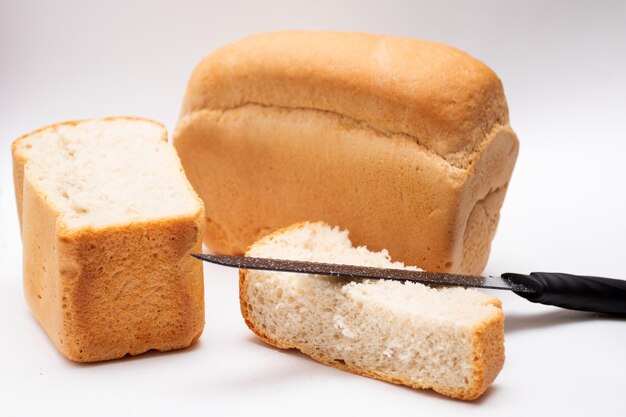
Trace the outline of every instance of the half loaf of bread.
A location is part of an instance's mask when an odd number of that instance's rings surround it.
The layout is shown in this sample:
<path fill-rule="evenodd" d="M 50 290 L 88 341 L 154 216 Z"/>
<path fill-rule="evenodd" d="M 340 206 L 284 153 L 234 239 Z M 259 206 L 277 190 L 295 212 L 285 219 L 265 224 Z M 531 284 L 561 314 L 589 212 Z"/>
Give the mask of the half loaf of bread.
<path fill-rule="evenodd" d="M 200 250 L 203 225 L 203 205 L 189 184 L 174 150 L 167 142 L 167 133 L 162 125 L 148 120 L 129 118 L 109 118 L 62 123 L 43 128 L 20 138 L 13 143 L 14 178 L 23 245 L 23 272 L 25 296 L 31 310 L 60 352 L 73 361 L 86 362 L 113 359 L 129 354 L 134 355 L 153 349 L 164 351 L 188 346 L 201 335 L 204 323 L 203 278 L 201 264 L 187 254 Z"/>
<path fill-rule="evenodd" d="M 419 284 L 380 280 L 351 280 L 293 273 L 240 270 L 240 297 L 242 314 L 249 328 L 269 344 L 281 348 L 295 348 L 325 364 L 366 376 L 416 388 L 429 388 L 447 396 L 469 400 L 479 397 L 490 385 L 502 367 L 504 359 L 503 318 L 499 300 L 474 290 L 459 288 L 432 288 Z M 386 251 L 372 252 L 363 247 L 352 247 L 347 232 L 319 223 L 305 223 L 292 226 L 269 235 L 250 246 L 245 255 L 260 257 L 362 265 L 389 268 L 406 268 L 402 263 L 391 261 Z"/>
<path fill-rule="evenodd" d="M 486 264 L 502 204 L 517 155 L 518 141 L 509 124 L 507 105 L 500 80 L 485 64 L 454 48 L 431 42 L 358 33 L 306 32 L 290 31 L 252 36 L 219 49 L 202 60 L 191 76 L 173 141 L 191 183 L 206 205 L 205 243 L 212 251 L 241 255 L 250 244 L 272 230 L 302 221 L 319 220 L 348 229 L 355 243 L 376 250 L 387 249 L 393 258 L 434 271 L 479 273 Z"/>

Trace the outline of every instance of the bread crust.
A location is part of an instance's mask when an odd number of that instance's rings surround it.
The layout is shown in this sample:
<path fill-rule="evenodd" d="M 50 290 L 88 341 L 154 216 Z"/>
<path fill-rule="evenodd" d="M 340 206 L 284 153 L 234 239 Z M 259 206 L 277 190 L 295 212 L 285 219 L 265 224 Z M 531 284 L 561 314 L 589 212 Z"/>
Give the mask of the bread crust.
<path fill-rule="evenodd" d="M 13 144 L 14 180 L 24 253 L 23 268 L 25 298 L 34 315 L 59 351 L 70 360 L 81 362 L 89 362 L 113 359 L 128 355 L 136 355 L 152 349 L 163 351 L 187 347 L 201 335 L 204 325 L 204 299 L 202 265 L 187 255 L 193 251 L 200 251 L 204 216 L 202 202 L 198 199 L 198 212 L 191 216 L 184 216 L 96 229 L 90 228 L 68 230 L 59 219 L 60 213 L 29 177 L 25 168 L 29 161 L 19 151 L 21 141 L 44 130 L 53 130 L 61 126 L 76 125 L 93 120 L 81 120 L 50 125 L 18 138 Z M 140 120 L 157 125 L 163 132 L 162 140 L 167 141 L 167 133 L 161 124 L 141 118 L 111 117 L 98 121 Z"/>
<path fill-rule="evenodd" d="M 504 315 L 501 309 L 501 301 L 495 298 L 488 300 L 487 304 L 498 307 L 499 312 L 472 329 L 471 339 L 473 355 L 472 379 L 467 387 L 450 387 L 434 384 L 430 385 L 420 384 L 413 381 L 396 378 L 381 372 L 357 367 L 322 356 L 306 350 L 296 344 L 291 344 L 272 338 L 255 323 L 251 305 L 248 300 L 248 270 L 239 269 L 239 290 L 240 306 L 243 319 L 249 329 L 265 342 L 280 349 L 296 349 L 323 364 L 359 375 L 417 389 L 429 389 L 449 397 L 464 400 L 474 400 L 480 397 L 492 383 L 504 365 Z M 275 236 L 290 230 L 304 227 L 310 222 L 302 222 L 273 232 L 252 245 L 262 245 Z"/>
<path fill-rule="evenodd" d="M 242 254 L 247 246 L 268 232 L 302 221 L 319 220 L 350 230 L 355 243 L 375 250 L 388 249 L 393 258 L 434 271 L 480 273 L 486 264 L 500 209 L 517 156 L 518 141 L 508 122 L 508 111 L 500 80 L 488 67 L 463 52 L 439 44 L 394 37 L 359 34 L 311 32 L 279 32 L 249 37 L 210 54 L 194 69 L 173 140 L 192 184 L 206 204 L 205 244 L 216 253 Z"/>
<path fill-rule="evenodd" d="M 500 80 L 486 65 L 458 49 L 433 42 L 361 33 L 283 31 L 255 35 L 226 46 L 207 56 L 194 70 L 184 100 L 181 116 L 205 109 L 230 109 L 248 104 L 319 110 L 336 113 L 363 122 L 386 134 L 404 134 L 454 164 L 464 165 L 453 155 L 459 152 L 469 153 L 479 145 L 495 124 L 508 124 L 508 111 Z"/>

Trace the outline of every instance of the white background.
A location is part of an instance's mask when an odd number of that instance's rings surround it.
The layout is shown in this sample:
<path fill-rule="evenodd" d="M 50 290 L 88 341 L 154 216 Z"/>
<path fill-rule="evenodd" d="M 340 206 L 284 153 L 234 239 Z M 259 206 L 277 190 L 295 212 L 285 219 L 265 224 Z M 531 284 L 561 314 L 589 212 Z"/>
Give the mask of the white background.
<path fill-rule="evenodd" d="M 317 364 L 298 353 L 275 350 L 260 343 L 245 326 L 238 311 L 236 271 L 205 267 L 207 327 L 199 343 L 186 351 L 164 354 L 156 353 L 94 365 L 78 365 L 61 358 L 28 310 L 21 289 L 21 247 L 12 187 L 10 144 L 16 137 L 47 124 L 71 119 L 115 115 L 136 115 L 158 120 L 173 128 L 190 71 L 203 55 L 219 46 L 252 33 L 287 28 L 365 31 L 436 40 L 457 46 L 486 62 L 501 76 L 508 97 L 512 124 L 521 139 L 521 149 L 486 273 L 546 270 L 626 278 L 626 199 L 624 195 L 626 138 L 626 2 L 522 1 L 507 2 L 393 1 L 228 2 L 188 1 L 0 1 L 0 415 L 8 415 L 224 415 L 398 415 L 402 412 L 424 415 L 521 416 L 525 415 L 626 416 L 623 391 L 626 381 L 626 321 L 532 304 L 514 295 L 501 293 L 506 317 L 506 365 L 492 387 L 478 402 L 467 403 L 360 377 Z"/>

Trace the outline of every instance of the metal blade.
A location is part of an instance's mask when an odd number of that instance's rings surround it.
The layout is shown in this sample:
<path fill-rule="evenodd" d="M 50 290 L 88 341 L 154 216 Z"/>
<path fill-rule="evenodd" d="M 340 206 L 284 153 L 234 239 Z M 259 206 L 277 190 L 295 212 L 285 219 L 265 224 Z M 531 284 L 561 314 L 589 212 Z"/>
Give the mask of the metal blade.
<path fill-rule="evenodd" d="M 247 269 L 277 271 L 324 275 L 349 278 L 384 279 L 402 281 L 412 281 L 432 285 L 472 287 L 508 290 L 520 292 L 534 292 L 531 288 L 513 282 L 505 278 L 490 276 L 486 277 L 478 276 L 419 271 L 402 269 L 380 268 L 354 265 L 336 264 L 291 260 L 249 257 L 208 254 L 192 254 L 193 257 L 209 262 L 226 266 Z"/>

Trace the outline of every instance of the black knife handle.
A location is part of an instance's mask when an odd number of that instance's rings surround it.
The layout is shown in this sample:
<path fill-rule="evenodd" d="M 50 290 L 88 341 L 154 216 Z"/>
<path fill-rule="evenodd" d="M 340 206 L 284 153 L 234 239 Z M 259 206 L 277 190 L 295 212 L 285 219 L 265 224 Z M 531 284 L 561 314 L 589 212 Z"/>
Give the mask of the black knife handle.
<path fill-rule="evenodd" d="M 569 309 L 620 315 L 626 315 L 626 281 L 607 278 L 588 276 L 580 276 L 562 273 L 533 272 L 529 275 L 510 273 L 502 274 L 502 277 L 531 288 L 535 292 L 515 292 L 516 294 L 525 298 L 532 302 L 557 306 Z"/>

